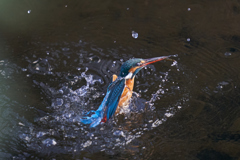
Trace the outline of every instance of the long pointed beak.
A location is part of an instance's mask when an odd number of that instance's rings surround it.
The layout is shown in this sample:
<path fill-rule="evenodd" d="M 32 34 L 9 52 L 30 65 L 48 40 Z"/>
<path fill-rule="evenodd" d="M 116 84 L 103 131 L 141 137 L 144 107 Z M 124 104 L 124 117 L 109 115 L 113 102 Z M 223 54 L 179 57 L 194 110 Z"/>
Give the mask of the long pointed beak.
<path fill-rule="evenodd" d="M 169 56 L 161 56 L 163 57 L 158 57 L 146 59 L 144 59 L 144 61 L 141 66 L 143 67 L 150 64 L 160 61 L 166 59 L 166 60 L 175 61 L 175 60 L 169 58 Z"/>

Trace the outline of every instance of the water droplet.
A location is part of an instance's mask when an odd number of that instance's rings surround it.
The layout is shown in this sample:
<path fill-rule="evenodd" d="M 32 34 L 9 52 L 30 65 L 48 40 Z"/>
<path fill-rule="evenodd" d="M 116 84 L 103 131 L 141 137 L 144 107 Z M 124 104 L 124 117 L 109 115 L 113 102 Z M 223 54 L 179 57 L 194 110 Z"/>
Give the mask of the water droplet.
<path fill-rule="evenodd" d="M 126 137 L 125 136 L 123 131 L 121 131 L 118 130 L 114 132 L 113 135 L 118 136 Z"/>
<path fill-rule="evenodd" d="M 58 92 L 61 94 L 65 93 L 64 92 L 61 88 Z"/>
<path fill-rule="evenodd" d="M 229 52 L 225 52 L 224 55 L 227 57 L 233 55 Z"/>
<path fill-rule="evenodd" d="M 31 10 L 28 10 L 27 13 L 30 14 L 31 12 Z"/>
<path fill-rule="evenodd" d="M 162 125 L 162 120 L 157 119 L 152 125 L 152 127 L 156 127 L 160 125 L 161 123 Z"/>
<path fill-rule="evenodd" d="M 62 51 L 69 51 L 71 49 L 69 48 L 66 47 L 62 48 Z"/>
<path fill-rule="evenodd" d="M 177 61 L 172 61 L 174 62 L 170 65 L 173 66 L 177 65 Z"/>
<path fill-rule="evenodd" d="M 187 41 L 190 42 L 190 38 L 187 38 Z"/>
<path fill-rule="evenodd" d="M 39 60 L 35 60 L 37 61 L 31 62 L 34 64 L 38 63 Z"/>
<path fill-rule="evenodd" d="M 137 37 L 138 39 L 138 33 L 134 31 L 132 31 L 132 37 L 136 39 Z"/>
<path fill-rule="evenodd" d="M 166 118 L 167 117 L 170 117 L 174 115 L 171 113 L 165 113 Z"/>
<path fill-rule="evenodd" d="M 67 7 L 67 5 L 64 6 Z"/>
<path fill-rule="evenodd" d="M 87 141 L 83 144 L 83 147 L 85 148 L 91 145 L 92 143 L 93 142 L 89 140 Z"/>
<path fill-rule="evenodd" d="M 41 142 L 47 146 L 47 147 L 52 145 L 56 145 L 58 143 L 53 139 L 48 138 L 44 140 Z"/>
<path fill-rule="evenodd" d="M 116 41 L 113 42 L 116 43 Z"/>
<path fill-rule="evenodd" d="M 41 131 L 37 133 L 36 136 L 38 138 L 43 136 L 47 133 L 43 132 L 41 132 Z"/>
<path fill-rule="evenodd" d="M 57 98 L 56 101 L 56 105 L 58 106 L 62 106 L 63 102 L 63 99 L 59 98 Z"/>
<path fill-rule="evenodd" d="M 188 8 L 188 11 L 191 11 L 191 8 Z"/>
<path fill-rule="evenodd" d="M 126 9 L 129 10 L 129 8 Z"/>
<path fill-rule="evenodd" d="M 23 123 L 19 122 L 18 124 L 21 126 L 25 126 Z"/>

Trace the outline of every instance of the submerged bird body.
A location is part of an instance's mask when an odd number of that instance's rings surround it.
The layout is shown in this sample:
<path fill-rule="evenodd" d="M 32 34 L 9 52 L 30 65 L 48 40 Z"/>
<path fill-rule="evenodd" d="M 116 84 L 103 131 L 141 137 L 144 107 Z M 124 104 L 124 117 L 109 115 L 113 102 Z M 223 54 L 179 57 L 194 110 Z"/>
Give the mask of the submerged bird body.
<path fill-rule="evenodd" d="M 144 67 L 149 64 L 169 58 L 168 56 L 162 56 L 164 57 L 159 57 L 147 59 L 136 58 L 126 61 L 121 67 L 120 73 L 119 76 L 113 75 L 113 79 L 112 83 L 108 86 L 107 92 L 104 98 L 104 99 L 98 109 L 99 110 L 88 112 L 86 116 L 81 119 L 81 122 L 85 124 L 90 124 L 90 127 L 94 127 L 100 124 L 101 123 L 108 121 L 112 116 L 120 111 L 121 107 L 125 106 L 129 101 L 132 96 L 132 92 L 134 84 L 134 79 L 136 74 Z M 92 115 L 89 114 L 92 113 Z"/>

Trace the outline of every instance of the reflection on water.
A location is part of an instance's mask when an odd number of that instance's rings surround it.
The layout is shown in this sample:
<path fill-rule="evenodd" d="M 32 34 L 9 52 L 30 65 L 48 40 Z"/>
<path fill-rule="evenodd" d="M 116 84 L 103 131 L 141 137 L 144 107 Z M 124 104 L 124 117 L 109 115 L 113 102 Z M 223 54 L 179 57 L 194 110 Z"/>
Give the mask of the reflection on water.
<path fill-rule="evenodd" d="M 22 4 L 6 2 L 1 4 L 2 8 L 0 17 L 3 22 L 0 28 L 1 37 L 0 42 L 0 154 L 1 159 L 94 159 L 98 158 L 111 159 L 183 159 L 239 159 L 239 129 L 240 125 L 239 94 L 240 69 L 239 64 L 239 47 L 240 37 L 238 32 L 240 7 L 237 1 L 220 1 L 216 2 L 140 1 L 136 3 L 125 1 L 121 2 L 103 1 L 88 2 L 82 1 L 30 2 Z M 173 57 L 177 62 L 164 61 L 151 65 L 140 71 L 136 77 L 133 96 L 127 109 L 122 111 L 107 123 L 91 129 L 86 125 L 81 124 L 79 120 L 84 113 L 90 110 L 96 110 L 102 101 L 113 74 L 118 74 L 122 63 L 132 57 L 149 58 L 175 54 L 179 56 Z"/>

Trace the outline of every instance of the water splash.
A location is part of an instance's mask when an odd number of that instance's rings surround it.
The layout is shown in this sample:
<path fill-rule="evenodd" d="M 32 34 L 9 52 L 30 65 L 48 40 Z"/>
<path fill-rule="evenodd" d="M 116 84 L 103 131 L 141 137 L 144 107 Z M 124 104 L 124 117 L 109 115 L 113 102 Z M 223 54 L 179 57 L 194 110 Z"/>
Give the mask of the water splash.
<path fill-rule="evenodd" d="M 34 78 L 33 83 L 40 88 L 51 100 L 51 104 L 47 107 L 47 113 L 39 117 L 34 119 L 34 125 L 30 123 L 23 123 L 22 129 L 18 137 L 26 143 L 30 150 L 34 150 L 43 153 L 48 153 L 42 148 L 56 147 L 53 152 L 62 153 L 68 152 L 79 153 L 88 151 L 97 152 L 103 151 L 108 154 L 116 154 L 124 151 L 134 141 L 139 141 L 139 138 L 147 132 L 155 128 L 164 123 L 167 119 L 172 117 L 184 104 L 182 99 L 176 100 L 176 104 L 162 104 L 160 115 L 156 106 L 168 96 L 180 91 L 177 83 L 172 83 L 171 73 L 175 70 L 180 74 L 176 60 L 172 62 L 170 71 L 168 71 L 169 65 L 165 71 L 159 72 L 152 66 L 150 66 L 138 76 L 149 77 L 151 84 L 143 84 L 136 80 L 136 86 L 147 86 L 142 89 L 136 88 L 132 98 L 126 108 L 108 122 L 93 129 L 78 122 L 84 113 L 90 110 L 97 109 L 101 102 L 106 91 L 99 89 L 99 85 L 105 85 L 105 76 L 101 77 L 95 75 L 91 65 L 86 67 L 80 66 L 85 63 L 106 63 L 95 55 L 86 56 L 83 49 L 77 55 L 82 61 L 77 61 L 78 65 L 74 64 L 71 69 L 77 72 L 73 75 L 66 73 L 61 73 L 56 70 L 57 66 L 54 59 L 63 56 L 67 64 L 71 63 L 65 58 L 69 56 L 73 57 L 71 53 L 72 47 L 66 46 L 57 51 L 47 48 L 47 54 L 44 53 L 46 57 L 40 58 L 35 57 L 26 59 L 30 63 L 28 67 L 23 67 L 21 70 L 31 77 L 37 75 L 48 76 L 47 72 L 51 71 L 55 83 L 59 77 L 58 85 L 51 83 L 47 83 Z M 108 76 L 112 72 L 111 68 L 117 67 L 118 62 L 112 61 L 109 68 L 106 67 L 105 72 Z M 154 85 L 159 87 L 152 89 L 148 87 Z M 101 49 L 94 49 L 98 52 L 102 52 Z M 82 40 L 78 45 L 83 45 Z M 179 55 L 173 55 L 170 57 L 176 57 Z M 119 60 L 123 63 L 123 58 Z M 65 65 L 65 63 L 60 63 L 60 65 Z M 152 96 L 149 92 L 153 92 Z M 143 95 L 151 95 L 149 97 Z M 107 72 L 108 68 L 110 73 Z"/>
<path fill-rule="evenodd" d="M 144 108 L 150 108 L 154 112 L 155 109 L 151 108 L 160 96 L 168 93 L 164 85 L 167 81 L 169 74 L 167 71 L 162 78 L 166 81 L 162 81 L 159 89 L 151 97 L 150 102 L 140 98 L 138 94 L 134 94 L 132 100 L 130 101 L 129 108 L 120 113 L 125 113 L 124 119 L 121 119 L 121 114 L 112 119 L 106 124 L 100 126 L 95 129 L 90 130 L 87 126 L 82 125 L 79 120 L 83 111 L 88 110 L 92 100 L 89 100 L 89 97 L 95 97 L 94 99 L 102 97 L 102 93 L 96 92 L 94 85 L 99 82 L 101 83 L 101 80 L 93 78 L 93 75 L 85 73 L 89 70 L 87 69 L 79 76 L 74 78 L 78 79 L 85 79 L 86 84 L 75 90 L 73 90 L 65 85 L 59 89 L 55 89 L 43 84 L 41 86 L 51 91 L 51 94 L 57 96 L 57 98 L 53 99 L 50 108 L 54 109 L 54 113 L 50 115 L 47 115 L 36 120 L 37 123 L 47 125 L 41 129 L 33 128 L 31 134 L 24 134 L 20 135 L 20 138 L 25 140 L 30 148 L 39 143 L 47 147 L 60 146 L 64 144 L 65 147 L 61 150 L 68 150 L 74 152 L 88 150 L 105 152 L 109 154 L 117 153 L 125 148 L 133 141 L 140 137 L 146 132 L 160 125 L 170 117 L 174 115 L 177 110 L 174 109 L 183 104 L 178 103 L 173 107 L 167 107 L 165 113 L 161 119 L 157 118 L 158 119 L 153 118 L 144 123 L 139 123 L 137 117 L 144 113 Z M 134 129 L 130 129 L 128 121 L 132 123 Z M 63 139 L 55 138 L 62 135 Z M 77 144 L 72 148 L 72 143 Z M 145 105 L 138 105 L 138 103 L 143 104 Z M 67 147 L 69 142 L 70 147 Z"/>

